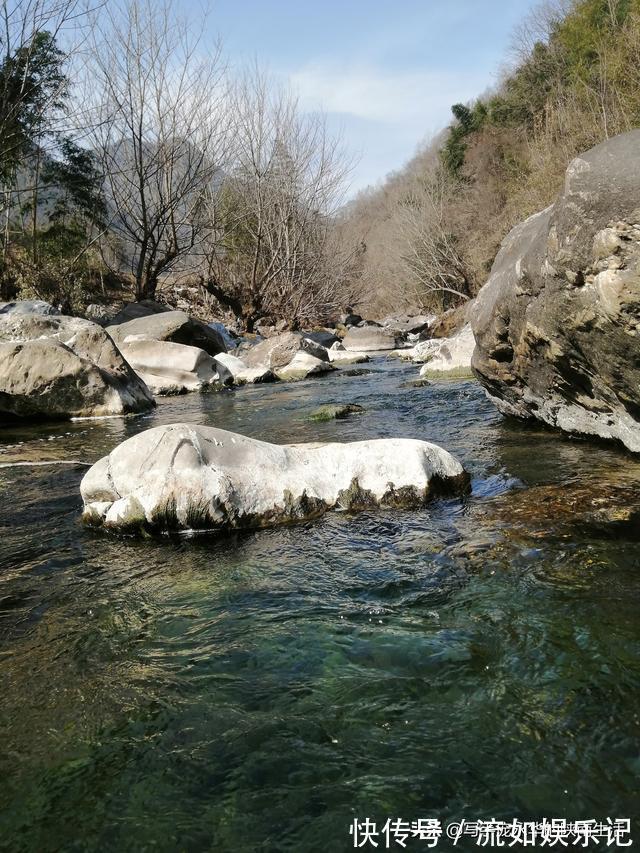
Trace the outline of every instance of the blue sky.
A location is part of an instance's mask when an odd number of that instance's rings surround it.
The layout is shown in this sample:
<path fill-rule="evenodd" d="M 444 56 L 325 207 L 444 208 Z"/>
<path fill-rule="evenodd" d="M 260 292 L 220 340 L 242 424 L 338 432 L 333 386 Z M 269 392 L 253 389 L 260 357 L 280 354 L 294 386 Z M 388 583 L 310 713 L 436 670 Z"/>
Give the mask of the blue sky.
<path fill-rule="evenodd" d="M 232 66 L 257 58 L 270 72 L 291 82 L 306 110 L 324 109 L 334 129 L 341 129 L 346 145 L 358 160 L 352 175 L 352 191 L 374 183 L 404 163 L 422 142 L 448 123 L 451 103 L 467 101 L 493 84 L 507 52 L 512 30 L 535 4 L 535 0 L 386 0 L 215 0 L 210 24 L 221 36 L 225 52 Z"/>

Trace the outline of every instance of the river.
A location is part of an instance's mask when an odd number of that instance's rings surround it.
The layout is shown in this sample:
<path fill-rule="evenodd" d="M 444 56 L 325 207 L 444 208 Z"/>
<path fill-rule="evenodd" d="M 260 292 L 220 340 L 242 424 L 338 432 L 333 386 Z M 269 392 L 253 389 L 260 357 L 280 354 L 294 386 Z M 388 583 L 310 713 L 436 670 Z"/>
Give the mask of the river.
<path fill-rule="evenodd" d="M 472 380 L 412 387 L 416 367 L 378 360 L 368 375 L 332 377 L 162 400 L 150 416 L 0 429 L 0 849 L 15 851 L 336 851 L 352 849 L 349 827 L 354 818 L 520 819 L 638 817 L 640 797 L 640 526 L 630 509 L 640 466 L 620 450 L 504 421 Z M 86 467 L 127 437 L 150 426 L 179 421 L 208 424 L 277 443 L 400 436 L 434 440 L 456 455 L 472 474 L 471 496 L 437 502 L 422 511 L 335 512 L 309 524 L 206 538 L 123 539 L 81 527 L 79 484 Z M 344 420 L 315 423 L 309 414 L 326 402 L 359 403 L 366 411 Z M 33 463 L 72 460 L 72 466 Z"/>

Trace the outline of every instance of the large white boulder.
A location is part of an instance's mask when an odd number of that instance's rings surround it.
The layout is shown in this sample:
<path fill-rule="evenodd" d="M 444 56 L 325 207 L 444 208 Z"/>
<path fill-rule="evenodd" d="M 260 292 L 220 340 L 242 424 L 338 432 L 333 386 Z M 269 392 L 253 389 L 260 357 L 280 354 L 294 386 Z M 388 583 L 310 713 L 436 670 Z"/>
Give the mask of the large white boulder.
<path fill-rule="evenodd" d="M 110 337 L 100 326 L 87 320 L 63 316 L 48 316 L 12 313 L 0 316 L 0 412 L 22 417 L 46 417 L 57 418 L 118 415 L 146 411 L 154 405 L 153 395 L 125 360 Z"/>
<path fill-rule="evenodd" d="M 214 357 L 218 365 L 230 372 L 233 380 L 233 384 L 239 385 L 260 383 L 276 381 L 278 378 L 267 366 L 248 367 L 244 361 L 239 358 L 228 353 L 221 353 Z"/>
<path fill-rule="evenodd" d="M 384 439 L 346 443 L 274 445 L 215 428 L 184 424 L 176 424 L 152 428 L 129 439 L 91 467 L 82 481 L 83 518 L 87 523 L 126 532 L 184 530 L 210 531 L 228 528 L 256 528 L 320 516 L 329 509 L 339 508 L 352 511 L 376 505 L 418 507 L 435 495 L 458 493 L 467 489 L 468 477 L 460 463 L 448 452 L 429 442 L 407 439 Z"/>
<path fill-rule="evenodd" d="M 450 338 L 434 339 L 418 344 L 414 349 L 413 362 L 424 363 L 419 375 L 424 378 L 446 376 L 453 378 L 472 377 L 471 360 L 475 346 L 475 341 L 473 333 L 468 323 L 455 335 Z"/>
<path fill-rule="evenodd" d="M 152 391 L 156 395 L 164 396 L 196 391 L 212 390 L 232 382 L 231 374 L 224 367 L 220 367 L 215 358 L 209 355 L 200 348 L 171 342 L 150 340 L 136 336 L 129 336 L 121 343 L 119 348 L 126 360 Z"/>

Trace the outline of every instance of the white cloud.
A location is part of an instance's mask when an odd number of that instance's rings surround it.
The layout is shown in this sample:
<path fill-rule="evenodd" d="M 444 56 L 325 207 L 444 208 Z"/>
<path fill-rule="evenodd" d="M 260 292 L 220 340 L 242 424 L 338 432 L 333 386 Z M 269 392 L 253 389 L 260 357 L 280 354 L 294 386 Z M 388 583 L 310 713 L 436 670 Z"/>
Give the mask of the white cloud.
<path fill-rule="evenodd" d="M 432 71 L 396 71 L 364 66 L 343 66 L 324 64 L 310 64 L 290 74 L 290 79 L 295 89 L 299 92 L 302 103 L 309 108 L 321 107 L 326 111 L 384 123 L 413 122 L 418 119 L 427 124 L 447 119 L 451 104 L 470 99 L 478 90 L 477 74 L 466 72 Z"/>
<path fill-rule="evenodd" d="M 452 104 L 471 100 L 482 88 L 483 82 L 477 73 L 448 71 L 396 70 L 361 64 L 311 63 L 286 75 L 300 98 L 302 108 L 309 111 L 321 109 L 328 115 L 331 125 L 340 130 L 347 146 L 359 160 L 352 174 L 352 192 L 384 178 L 387 173 L 402 166 L 415 152 L 419 144 L 450 122 Z"/>

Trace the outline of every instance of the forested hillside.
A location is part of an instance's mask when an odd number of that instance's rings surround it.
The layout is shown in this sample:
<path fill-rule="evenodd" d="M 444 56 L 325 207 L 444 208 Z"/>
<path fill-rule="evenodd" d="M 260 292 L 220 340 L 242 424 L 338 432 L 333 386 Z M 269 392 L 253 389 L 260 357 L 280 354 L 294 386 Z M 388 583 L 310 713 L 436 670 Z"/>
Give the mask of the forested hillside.
<path fill-rule="evenodd" d="M 342 203 L 348 162 L 338 140 L 329 135 L 324 116 L 301 112 L 294 92 L 276 83 L 256 65 L 231 69 L 201 7 L 185 10 L 176 0 L 118 0 L 105 4 L 85 4 L 83 0 L 6 0 L 0 3 L 0 175 L 1 181 L 0 300 L 35 298 L 49 300 L 68 313 L 83 313 L 89 304 L 157 298 L 186 284 L 190 293 L 209 300 L 213 313 L 232 315 L 249 331 L 261 317 L 287 317 L 292 323 L 316 317 L 347 300 L 356 248 L 336 244 L 333 216 Z"/>
<path fill-rule="evenodd" d="M 390 176 L 381 187 L 359 195 L 341 225 L 346 235 L 361 234 L 365 247 L 360 283 L 364 299 L 372 311 L 384 312 L 397 307 L 400 297 L 407 306 L 443 308 L 472 297 L 484 283 L 502 239 L 514 224 L 548 205 L 560 189 L 568 160 L 604 139 L 640 125 L 640 0 L 583 0 L 571 3 L 547 3 L 536 9 L 514 35 L 512 64 L 495 90 L 481 96 L 474 103 L 453 105 L 453 124 L 415 156 L 402 170 Z"/>
<path fill-rule="evenodd" d="M 322 322 L 351 306 L 373 316 L 405 308 L 441 310 L 473 296 L 484 282 L 501 241 L 512 225 L 552 202 L 569 159 L 594 144 L 640 124 L 640 0 L 563 0 L 538 7 L 515 35 L 510 66 L 495 89 L 469 104 L 454 104 L 452 125 L 428 143 L 404 168 L 344 207 L 350 160 L 339 140 L 332 136 L 322 115 L 301 110 L 294 93 L 274 84 L 258 67 L 230 70 L 221 45 L 207 42 L 205 20 L 193 14 L 185 20 L 175 0 L 122 0 L 90 9 L 75 0 L 14 0 L 0 4 L 0 158 L 2 233 L 0 240 L 0 299 L 42 297 L 70 312 L 82 313 L 90 303 L 162 297 L 184 284 L 210 304 L 212 313 L 232 315 L 248 331 L 265 318 L 294 326 Z"/>

